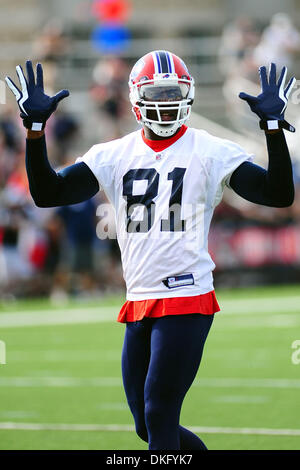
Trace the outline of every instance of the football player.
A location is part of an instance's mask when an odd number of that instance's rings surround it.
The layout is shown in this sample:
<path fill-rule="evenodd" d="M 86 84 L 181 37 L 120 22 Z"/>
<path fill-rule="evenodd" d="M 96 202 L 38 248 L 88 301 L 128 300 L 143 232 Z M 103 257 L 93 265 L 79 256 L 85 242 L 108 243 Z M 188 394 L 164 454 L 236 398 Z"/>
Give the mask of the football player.
<path fill-rule="evenodd" d="M 24 124 L 28 130 L 26 144 L 26 164 L 31 194 L 38 207 L 49 207 L 75 204 L 93 197 L 102 187 L 116 210 L 117 233 L 127 291 L 127 299 L 118 316 L 118 321 L 127 324 L 122 355 L 123 382 L 129 406 L 134 418 L 137 433 L 148 445 L 151 450 L 186 450 L 207 449 L 199 437 L 180 425 L 180 412 L 184 398 L 194 379 L 200 363 L 204 345 L 216 312 L 220 310 L 214 292 L 212 272 L 215 266 L 208 252 L 207 243 L 209 228 L 215 207 L 221 200 L 226 185 L 243 198 L 254 203 L 274 207 L 285 207 L 293 204 L 294 192 L 291 162 L 283 130 L 295 131 L 283 118 L 289 95 L 295 80 L 291 79 L 285 88 L 287 69 L 283 68 L 277 81 L 275 64 L 271 64 L 268 74 L 264 66 L 260 68 L 261 94 L 256 97 L 241 93 L 240 98 L 247 101 L 260 120 L 260 127 L 265 131 L 269 162 L 266 170 L 253 163 L 253 157 L 237 144 L 186 125 L 194 99 L 194 81 L 183 61 L 171 52 L 161 50 L 149 53 L 140 59 L 133 68 L 129 78 L 130 99 L 135 117 L 142 128 L 120 139 L 95 145 L 72 165 L 58 172 L 54 171 L 48 161 L 44 130 L 46 122 L 61 100 L 70 94 L 66 89 L 51 98 L 44 93 L 42 65 L 37 64 L 35 75 L 31 61 L 26 62 L 27 78 L 19 65 L 16 70 L 20 81 L 20 89 L 7 77 L 6 82 L 16 97 Z"/>

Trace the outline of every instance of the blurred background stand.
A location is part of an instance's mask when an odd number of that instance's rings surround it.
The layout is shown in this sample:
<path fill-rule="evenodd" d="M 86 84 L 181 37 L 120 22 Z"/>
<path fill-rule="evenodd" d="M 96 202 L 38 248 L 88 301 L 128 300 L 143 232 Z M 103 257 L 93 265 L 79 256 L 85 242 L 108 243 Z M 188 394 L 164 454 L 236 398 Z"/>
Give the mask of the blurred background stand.
<path fill-rule="evenodd" d="M 160 49 L 170 50 L 184 59 L 195 79 L 196 95 L 190 125 L 238 143 L 255 156 L 255 162 L 263 166 L 268 165 L 264 134 L 259 130 L 257 119 L 237 96 L 241 90 L 253 95 L 259 93 L 258 67 L 273 61 L 279 66 L 288 65 L 288 76 L 297 75 L 300 69 L 299 53 L 300 47 L 300 0 L 285 0 L 284 5 L 279 0 L 251 1 L 191 0 L 185 4 L 178 0 L 153 1 L 133 0 L 73 0 L 42 2 L 35 0 L 2 0 L 0 9 L 1 69 L 3 74 L 15 77 L 15 66 L 29 58 L 43 63 L 46 89 L 49 94 L 68 87 L 71 95 L 50 119 L 46 130 L 49 155 L 53 166 L 59 168 L 71 164 L 94 144 L 120 137 L 138 128 L 132 113 L 128 97 L 128 74 L 136 60 L 151 50 Z M 108 202 L 102 191 L 90 202 L 61 209 L 40 209 L 35 207 L 29 193 L 24 164 L 24 130 L 17 115 L 13 96 L 5 92 L 6 103 L 0 106 L 0 297 L 48 296 L 58 297 L 97 295 L 107 291 L 125 292 L 117 240 L 100 240 L 92 233 L 99 220 L 95 213 L 99 204 Z M 209 250 L 217 266 L 215 273 L 216 286 L 258 285 L 282 282 L 300 283 L 300 154 L 297 134 L 286 133 L 293 163 L 296 194 L 294 206 L 283 209 L 274 209 L 248 203 L 227 189 L 212 221 Z M 299 92 L 297 83 L 290 97 L 287 118 L 298 130 L 300 126 Z M 81 244 L 79 230 L 74 240 L 74 227 L 81 228 L 76 219 L 89 220 L 90 234 L 87 241 Z"/>

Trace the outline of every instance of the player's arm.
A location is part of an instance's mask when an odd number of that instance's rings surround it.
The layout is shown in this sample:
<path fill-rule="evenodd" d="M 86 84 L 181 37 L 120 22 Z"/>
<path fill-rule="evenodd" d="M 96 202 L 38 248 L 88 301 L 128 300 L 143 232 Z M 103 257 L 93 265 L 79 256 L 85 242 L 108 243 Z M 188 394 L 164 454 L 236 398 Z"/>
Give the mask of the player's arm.
<path fill-rule="evenodd" d="M 250 162 L 242 163 L 233 173 L 230 179 L 230 186 L 235 192 L 245 199 L 251 202 L 272 207 L 288 207 L 294 202 L 294 186 L 291 160 L 283 131 L 281 130 L 273 134 L 266 133 L 266 138 L 268 153 L 268 169 L 266 170 L 261 167 Z"/>
<path fill-rule="evenodd" d="M 285 121 L 284 116 L 284 112 L 287 106 L 288 97 L 295 82 L 295 78 L 291 78 L 286 88 L 284 89 L 287 70 L 284 66 L 277 83 L 276 78 L 276 68 L 275 64 L 271 64 L 268 79 L 265 66 L 260 68 L 260 77 L 262 89 L 262 93 L 256 97 L 248 95 L 245 93 L 240 93 L 240 98 L 247 101 L 252 111 L 260 117 L 260 127 L 265 130 L 268 155 L 268 169 L 266 170 L 249 162 L 246 162 L 239 166 L 233 173 L 230 180 L 230 185 L 235 192 L 244 198 L 255 203 L 275 207 L 286 207 L 292 205 L 294 198 L 294 187 L 291 161 L 285 137 L 282 128 L 295 133 L 295 128 Z"/>
<path fill-rule="evenodd" d="M 41 207 L 50 207 L 78 203 L 90 198 L 100 189 L 97 179 L 85 163 L 76 164 L 66 168 L 57 173 L 52 168 L 48 160 L 44 130 L 47 120 L 56 109 L 59 102 L 70 94 L 67 90 L 63 90 L 51 97 L 44 93 L 42 64 L 37 64 L 36 73 L 36 81 L 31 61 L 26 61 L 27 79 L 20 65 L 16 68 L 21 87 L 20 91 L 10 78 L 6 76 L 6 82 L 16 98 L 20 111 L 20 116 L 23 120 L 23 124 L 27 128 L 26 153 L 26 166 L 31 194 L 36 204 Z"/>
<path fill-rule="evenodd" d="M 26 167 L 31 195 L 38 207 L 52 207 L 79 203 L 93 197 L 99 190 L 99 185 L 97 180 L 93 173 L 85 163 L 81 162 L 67 167 L 58 172 L 53 170 L 48 160 L 45 136 L 40 133 L 32 131 L 28 131 L 26 142 Z"/>

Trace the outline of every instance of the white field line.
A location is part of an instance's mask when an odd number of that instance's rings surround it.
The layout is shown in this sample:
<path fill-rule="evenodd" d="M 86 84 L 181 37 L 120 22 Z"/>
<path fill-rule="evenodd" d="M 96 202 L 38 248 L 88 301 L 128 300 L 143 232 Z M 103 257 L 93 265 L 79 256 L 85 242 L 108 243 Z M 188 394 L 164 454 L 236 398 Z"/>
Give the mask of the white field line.
<path fill-rule="evenodd" d="M 300 379 L 264 378 L 229 378 L 201 378 L 197 379 L 193 382 L 193 386 L 211 388 L 261 388 L 284 389 L 296 389 L 300 388 Z"/>
<path fill-rule="evenodd" d="M 300 429 L 283 429 L 261 428 L 242 428 L 220 427 L 207 427 L 193 426 L 188 428 L 193 432 L 197 433 L 220 434 L 233 434 L 256 435 L 264 435 L 293 436 L 300 436 Z"/>
<path fill-rule="evenodd" d="M 229 300 L 220 300 L 219 303 L 222 312 L 227 314 L 238 314 L 242 313 L 254 315 L 253 314 L 271 313 L 282 312 L 295 312 L 300 311 L 300 296 L 296 296 L 276 297 L 263 297 Z"/>
<path fill-rule="evenodd" d="M 111 424 L 109 425 L 81 424 L 69 424 L 27 423 L 5 422 L 0 422 L 0 430 L 13 430 L 36 431 L 75 431 L 84 432 L 88 431 L 103 432 L 134 432 L 135 430 L 134 426 L 130 425 Z M 192 426 L 188 428 L 193 432 L 207 434 L 234 434 L 255 435 L 300 436 L 300 429 L 284 429 L 262 428 L 243 428 L 221 427 L 214 427 Z"/>
<path fill-rule="evenodd" d="M 84 309 L 81 308 L 67 309 L 42 310 L 25 313 L 13 312 L 0 314 L 0 327 L 5 328 L 17 327 L 34 326 L 62 325 L 71 324 L 111 322 L 116 320 L 118 312 L 118 307 L 88 307 Z"/>
<path fill-rule="evenodd" d="M 67 350 L 63 349 L 57 350 L 52 350 L 41 350 L 37 352 L 35 351 L 14 350 L 9 353 L 10 362 L 18 363 L 23 362 L 62 362 L 60 361 L 69 362 L 92 362 L 90 361 L 120 362 L 121 358 L 121 349 L 111 350 L 79 350 L 81 349 L 73 350 Z"/>
<path fill-rule="evenodd" d="M 234 325 L 238 327 L 260 327 L 264 326 L 271 327 L 280 327 L 285 326 L 290 327 L 300 325 L 300 317 L 292 314 L 300 311 L 300 296 L 270 297 L 247 299 L 226 300 L 220 301 L 220 305 L 221 311 L 219 315 L 226 315 L 249 316 L 247 322 L 242 318 L 237 322 L 234 318 Z M 99 323 L 104 322 L 116 322 L 117 317 L 119 310 L 119 306 L 101 307 L 87 307 L 85 308 L 68 308 L 52 309 L 24 312 L 18 312 L 0 313 L 0 328 L 7 328 L 33 326 L 63 325 L 72 324 Z M 226 321 L 223 325 L 231 328 L 233 324 Z M 259 321 L 257 321 L 256 315 L 260 316 Z M 273 315 L 280 312 L 280 315 Z"/>
<path fill-rule="evenodd" d="M 247 315 L 247 316 L 242 313 L 235 316 L 233 314 L 229 316 L 226 313 L 224 316 L 218 315 L 213 326 L 223 330 L 226 329 L 235 330 L 233 329 L 266 328 L 293 328 L 300 327 L 300 315 L 295 312 L 294 314 L 288 314 L 283 311 L 280 315 L 278 314 L 270 314 L 270 312 L 265 315 L 260 312 L 259 315 L 251 314 Z"/>
<path fill-rule="evenodd" d="M 0 387 L 69 387 L 122 387 L 122 379 L 118 377 L 75 378 L 71 377 L 0 377 Z"/>
<path fill-rule="evenodd" d="M 223 396 L 218 396 L 212 397 L 212 401 L 216 403 L 238 404 L 264 404 L 271 401 L 271 397 L 264 395 L 252 395 L 254 396 L 248 395 L 221 395 Z M 0 415 L 1 417 L 1 412 Z"/>
<path fill-rule="evenodd" d="M 122 387 L 122 379 L 118 377 L 96 377 L 88 378 L 66 377 L 0 377 L 0 387 Z M 300 389 L 300 379 L 263 378 L 200 378 L 193 381 L 193 386 L 203 388 L 259 388 L 286 389 Z"/>

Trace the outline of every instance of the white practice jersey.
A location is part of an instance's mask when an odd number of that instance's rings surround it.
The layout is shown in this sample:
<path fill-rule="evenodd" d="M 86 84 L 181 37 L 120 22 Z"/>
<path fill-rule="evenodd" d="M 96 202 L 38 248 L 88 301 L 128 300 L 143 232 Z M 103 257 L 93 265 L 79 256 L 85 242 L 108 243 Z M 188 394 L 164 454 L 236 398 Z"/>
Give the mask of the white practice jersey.
<path fill-rule="evenodd" d="M 85 162 L 94 174 L 115 209 L 118 242 L 120 247 L 124 277 L 127 289 L 127 300 L 140 300 L 192 296 L 206 293 L 213 290 L 213 281 L 212 272 L 215 266 L 208 252 L 208 233 L 214 209 L 221 200 L 225 185 L 229 185 L 229 180 L 232 173 L 240 164 L 254 159 L 238 145 L 230 141 L 214 137 L 205 131 L 188 128 L 183 136 L 163 151 L 155 152 L 143 141 L 141 129 L 120 139 L 95 145 L 82 157 L 75 162 Z"/>

